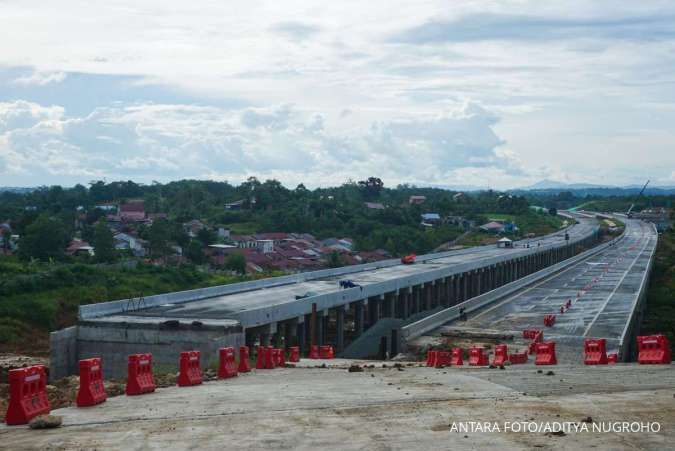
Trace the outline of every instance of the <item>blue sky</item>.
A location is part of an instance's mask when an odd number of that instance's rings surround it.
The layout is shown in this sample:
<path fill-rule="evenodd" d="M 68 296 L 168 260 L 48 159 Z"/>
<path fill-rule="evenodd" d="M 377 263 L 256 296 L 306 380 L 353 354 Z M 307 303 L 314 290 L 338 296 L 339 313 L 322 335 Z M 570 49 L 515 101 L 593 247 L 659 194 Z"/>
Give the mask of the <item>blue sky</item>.
<path fill-rule="evenodd" d="M 673 2 L 585 1 L 346 1 L 324 3 L 304 1 L 199 2 L 199 6 L 171 0 L 92 2 L 66 0 L 44 4 L 9 0 L 0 1 L 0 40 L 11 45 L 0 46 L 0 186 L 86 183 L 95 179 L 132 179 L 143 182 L 205 177 L 237 183 L 250 175 L 278 179 L 286 184 L 331 185 L 376 174 L 388 184 L 409 183 L 507 188 L 527 185 L 542 179 L 609 184 L 635 184 L 650 178 L 655 184 L 675 185 L 675 6 Z"/>

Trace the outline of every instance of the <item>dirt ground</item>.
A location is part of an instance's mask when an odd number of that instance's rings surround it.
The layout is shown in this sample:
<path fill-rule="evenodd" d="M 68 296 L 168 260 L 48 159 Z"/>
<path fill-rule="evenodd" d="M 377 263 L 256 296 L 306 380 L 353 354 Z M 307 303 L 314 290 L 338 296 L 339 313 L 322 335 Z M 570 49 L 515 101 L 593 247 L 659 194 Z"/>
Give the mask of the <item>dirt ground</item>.
<path fill-rule="evenodd" d="M 197 387 L 179 388 L 173 386 L 139 397 L 118 396 L 92 408 L 80 409 L 69 407 L 52 412 L 63 417 L 63 427 L 54 430 L 36 431 L 21 427 L 0 427 L 0 446 L 9 449 L 313 449 L 593 449 L 671 449 L 675 438 L 675 367 L 626 364 L 601 367 L 561 365 L 544 368 L 526 365 L 495 369 L 469 367 L 434 369 L 408 363 L 336 361 L 302 361 L 297 367 L 254 372 L 223 381 L 211 381 Z M 526 422 L 540 425 L 559 423 L 598 425 L 616 422 L 646 422 L 659 425 L 659 432 L 598 432 L 569 430 L 565 432 L 458 431 L 461 422 L 468 428 L 471 421 L 495 423 L 504 427 L 504 422 Z M 349 372 L 348 367 L 359 365 L 360 371 Z"/>

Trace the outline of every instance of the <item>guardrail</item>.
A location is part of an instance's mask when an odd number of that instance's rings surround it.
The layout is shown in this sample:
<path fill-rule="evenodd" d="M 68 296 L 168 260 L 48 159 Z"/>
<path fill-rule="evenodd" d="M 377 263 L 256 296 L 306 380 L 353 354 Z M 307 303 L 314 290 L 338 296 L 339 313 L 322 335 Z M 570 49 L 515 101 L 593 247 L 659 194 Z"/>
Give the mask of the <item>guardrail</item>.
<path fill-rule="evenodd" d="M 621 236 L 570 258 L 488 292 L 438 312 L 414 323 L 407 325 L 401 329 L 401 336 L 403 340 L 411 340 L 439 327 L 448 322 L 459 318 L 461 308 L 465 313 L 470 313 L 508 296 L 520 290 L 525 287 L 559 272 L 602 251 L 624 239 L 625 231 Z"/>
<path fill-rule="evenodd" d="M 303 282 L 380 269 L 400 265 L 400 259 L 390 259 L 383 261 L 339 268 L 327 269 L 252 281 L 168 293 L 149 296 L 144 297 L 144 305 L 148 308 L 169 304 L 176 304 L 197 301 L 214 297 Z M 124 312 L 129 302 L 129 298 L 120 300 L 80 306 L 78 315 L 79 319 L 90 319 Z M 516 255 L 517 251 L 508 254 L 508 260 L 537 251 L 542 251 L 577 243 L 596 233 L 598 228 L 594 228 L 590 233 L 573 239 L 561 246 L 560 243 L 554 243 L 535 248 L 528 248 L 526 253 Z M 452 256 L 476 253 L 476 247 L 457 251 L 449 251 L 418 256 L 416 261 L 424 262 Z M 562 235 L 566 230 L 560 230 L 541 238 L 549 238 Z M 348 290 L 318 296 L 341 295 Z M 505 261 L 502 259 L 489 264 Z M 462 271 L 476 268 L 471 267 Z M 314 298 L 305 298 L 304 301 Z M 478 267 L 486 266 L 486 263 Z M 521 240 L 524 242 L 532 240 Z"/>
<path fill-rule="evenodd" d="M 654 259 L 653 258 L 657 248 L 658 242 L 658 231 L 654 223 L 650 223 L 654 232 L 656 239 L 649 255 L 649 263 L 643 275 L 638 292 L 638 294 L 631 306 L 631 314 L 622 332 L 619 342 L 619 348 L 618 352 L 620 361 L 626 360 L 630 357 L 626 355 L 625 346 L 626 340 L 632 338 L 634 322 L 636 318 L 638 304 L 646 294 L 649 281 L 649 277 L 652 269 Z"/>

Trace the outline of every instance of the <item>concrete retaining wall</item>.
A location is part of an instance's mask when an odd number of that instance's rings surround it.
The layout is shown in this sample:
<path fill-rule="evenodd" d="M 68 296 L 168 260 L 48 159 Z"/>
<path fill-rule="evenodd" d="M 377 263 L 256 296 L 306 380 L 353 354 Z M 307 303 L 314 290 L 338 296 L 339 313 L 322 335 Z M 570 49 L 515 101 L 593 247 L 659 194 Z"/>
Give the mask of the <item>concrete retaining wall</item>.
<path fill-rule="evenodd" d="M 105 378 L 125 379 L 127 375 L 127 355 L 137 353 L 152 353 L 155 372 L 176 372 L 178 368 L 179 353 L 183 351 L 200 350 L 203 368 L 210 366 L 216 367 L 218 363 L 218 348 L 230 346 L 237 348 L 244 345 L 244 333 L 240 326 L 225 328 L 209 328 L 202 330 L 191 330 L 184 328 L 173 330 L 162 329 L 154 325 L 103 324 L 99 325 L 87 324 L 73 327 L 52 333 L 50 356 L 50 379 L 55 380 L 78 372 L 78 360 L 97 356 L 102 358 Z"/>
<path fill-rule="evenodd" d="M 56 380 L 61 378 L 78 372 L 78 345 L 77 341 L 78 331 L 78 326 L 71 327 L 50 333 L 50 351 L 49 380 Z"/>

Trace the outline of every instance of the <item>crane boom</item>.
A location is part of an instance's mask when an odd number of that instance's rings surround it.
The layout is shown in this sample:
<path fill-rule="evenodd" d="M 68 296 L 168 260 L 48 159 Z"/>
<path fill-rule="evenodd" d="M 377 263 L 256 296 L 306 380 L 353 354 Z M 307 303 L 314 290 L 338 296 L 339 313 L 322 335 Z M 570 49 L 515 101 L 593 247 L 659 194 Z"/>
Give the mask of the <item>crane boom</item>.
<path fill-rule="evenodd" d="M 635 203 L 643 193 L 645 190 L 650 181 L 651 180 L 647 180 L 647 181 L 644 185 L 641 190 L 635 198 L 633 202 L 630 207 L 626 213 L 627 217 L 631 217 L 632 211 L 635 205 Z"/>

